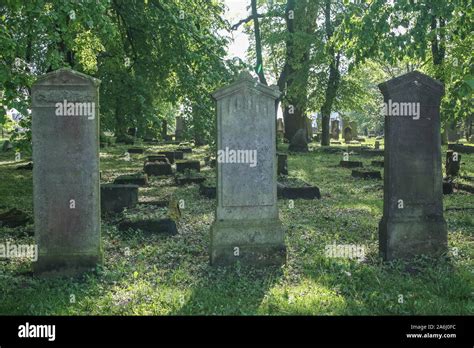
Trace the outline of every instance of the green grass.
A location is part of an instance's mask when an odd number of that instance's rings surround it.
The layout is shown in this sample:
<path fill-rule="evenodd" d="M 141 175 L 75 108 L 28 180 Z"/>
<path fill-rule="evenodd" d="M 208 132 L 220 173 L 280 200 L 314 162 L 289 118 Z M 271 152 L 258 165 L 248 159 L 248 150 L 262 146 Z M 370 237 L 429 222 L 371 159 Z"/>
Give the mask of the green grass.
<path fill-rule="evenodd" d="M 0 261 L 0 314 L 63 315 L 196 315 L 201 314 L 232 315 L 311 315 L 474 314 L 473 287 L 473 261 L 474 201 L 472 195 L 460 192 L 443 197 L 445 208 L 471 208 L 462 210 L 447 210 L 444 215 L 448 223 L 450 250 L 457 252 L 439 260 L 422 257 L 409 264 L 401 262 L 383 263 L 378 257 L 378 223 L 381 217 L 383 192 L 382 181 L 353 179 L 349 169 L 336 167 L 342 156 L 338 154 L 326 154 L 316 151 L 309 154 L 289 155 L 289 170 L 291 175 L 318 186 L 322 194 L 321 200 L 278 201 L 281 219 L 286 230 L 288 261 L 283 267 L 251 268 L 238 265 L 218 268 L 209 266 L 209 228 L 214 216 L 215 202 L 199 195 L 197 186 L 178 187 L 169 185 L 170 181 L 152 178 L 150 187 L 140 189 L 141 199 L 164 200 L 173 196 L 185 203 L 178 226 L 179 233 L 174 236 L 146 234 L 139 231 L 119 232 L 114 224 L 115 219 L 102 219 L 102 228 L 105 263 L 95 271 L 75 278 L 42 278 L 31 275 L 31 262 L 26 260 Z M 15 207 L 32 214 L 32 184 L 30 171 L 16 171 L 12 153 L 0 153 L 0 212 Z M 141 171 L 144 155 L 131 155 L 132 161 L 122 160 L 126 145 L 101 150 L 102 182 L 109 182 L 119 175 Z M 363 262 L 325 257 L 325 246 L 334 243 L 363 245 L 368 255 Z M 17 243 L 33 243 L 33 225 L 16 228 L 0 228 L 0 241 L 13 240 Z M 474 176 L 474 155 L 462 154 L 462 175 Z M 135 214 L 151 218 L 155 212 L 141 208 L 125 212 L 129 217 Z M 198 148 L 189 158 L 204 158 L 207 148 Z M 373 159 L 353 155 L 353 160 L 361 160 L 367 168 Z M 206 169 L 203 174 L 210 176 L 213 170 Z M 154 150 L 166 148 L 154 146 Z M 398 301 L 403 295 L 403 304 Z"/>

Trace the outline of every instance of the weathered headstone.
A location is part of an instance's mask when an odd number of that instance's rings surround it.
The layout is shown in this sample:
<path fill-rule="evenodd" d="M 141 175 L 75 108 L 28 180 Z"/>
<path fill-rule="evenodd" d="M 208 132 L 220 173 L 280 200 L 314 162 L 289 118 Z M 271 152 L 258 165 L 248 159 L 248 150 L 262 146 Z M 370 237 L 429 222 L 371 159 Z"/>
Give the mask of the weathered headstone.
<path fill-rule="evenodd" d="M 305 129 L 301 128 L 296 132 L 291 140 L 288 150 L 290 151 L 301 152 L 308 152 L 308 148 L 307 133 Z"/>
<path fill-rule="evenodd" d="M 332 120 L 331 123 L 331 138 L 337 140 L 339 140 L 339 136 L 340 132 L 339 127 L 339 121 L 337 120 Z"/>
<path fill-rule="evenodd" d="M 283 141 L 284 137 L 284 134 L 285 130 L 283 120 L 282 118 L 278 118 L 277 121 L 277 136 L 280 141 Z"/>
<path fill-rule="evenodd" d="M 460 167 L 461 155 L 456 152 L 452 150 L 448 150 L 446 154 L 446 163 L 445 161 L 446 175 L 449 176 L 457 176 L 459 173 Z"/>
<path fill-rule="evenodd" d="M 277 165 L 275 141 L 275 111 L 275 100 L 280 94 L 277 89 L 260 84 L 247 73 L 243 73 L 236 82 L 215 92 L 213 96 L 217 101 L 217 201 L 216 216 L 211 231 L 211 264 L 226 264 L 238 261 L 253 264 L 279 264 L 285 261 L 286 251 L 284 243 L 284 234 L 279 217 L 277 201 Z"/>
<path fill-rule="evenodd" d="M 288 163 L 287 158 L 288 158 L 287 154 L 283 153 L 277 153 L 278 162 L 277 167 L 277 175 L 288 175 Z"/>
<path fill-rule="evenodd" d="M 32 87 L 32 130 L 34 166 L 33 170 L 35 235 L 39 251 L 39 257 L 34 270 L 38 272 L 57 270 L 68 272 L 72 272 L 94 267 L 102 261 L 100 218 L 99 153 L 99 117 L 98 88 L 100 81 L 69 69 L 60 69 L 40 77 Z"/>
<path fill-rule="evenodd" d="M 347 143 L 353 140 L 352 128 L 348 126 L 344 128 L 343 136 L 346 143 Z"/>
<path fill-rule="evenodd" d="M 441 83 L 421 73 L 414 71 L 378 85 L 384 97 L 385 125 L 384 192 L 384 211 L 379 226 L 379 245 L 381 254 L 385 260 L 400 258 L 408 259 L 420 254 L 438 255 L 447 249 L 447 228 L 443 215 L 442 190 L 440 119 L 439 110 L 444 87 Z"/>
<path fill-rule="evenodd" d="M 312 141 L 313 140 L 313 136 L 312 119 L 310 118 L 306 118 L 306 125 L 307 137 L 307 141 L 308 143 Z"/>
<path fill-rule="evenodd" d="M 178 116 L 176 117 L 175 132 L 175 140 L 179 140 L 183 139 L 184 126 L 184 119 L 182 116 Z"/>

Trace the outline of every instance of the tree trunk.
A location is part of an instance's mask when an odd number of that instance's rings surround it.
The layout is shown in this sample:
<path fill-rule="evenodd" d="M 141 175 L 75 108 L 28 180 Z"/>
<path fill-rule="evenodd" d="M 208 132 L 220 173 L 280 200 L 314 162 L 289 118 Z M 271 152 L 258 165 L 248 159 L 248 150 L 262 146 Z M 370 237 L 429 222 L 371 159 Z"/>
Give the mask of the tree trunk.
<path fill-rule="evenodd" d="M 444 41 L 445 38 L 442 30 L 441 30 L 438 38 L 438 35 L 434 35 L 431 42 L 431 48 L 433 64 L 435 68 L 435 78 L 444 83 L 444 74 L 442 70 L 445 56 L 445 46 Z M 447 133 L 447 129 L 449 120 L 440 113 L 440 121 L 442 130 L 441 133 L 441 145 L 447 145 L 448 141 Z M 431 18 L 431 30 L 436 31 L 438 27 L 437 17 L 433 15 Z M 439 28 L 442 29 L 445 25 L 444 19 L 440 18 L 439 21 Z"/>
<path fill-rule="evenodd" d="M 256 65 L 255 70 L 258 75 L 259 80 L 262 84 L 267 85 L 267 83 L 264 75 L 263 64 L 262 52 L 261 43 L 261 38 L 259 24 L 257 9 L 257 0 L 251 0 L 252 13 L 254 26 L 254 30 L 256 50 Z"/>
<path fill-rule="evenodd" d="M 123 139 L 125 136 L 127 132 L 126 131 L 126 126 L 122 111 L 121 111 L 119 106 L 122 101 L 118 99 L 116 100 L 115 115 L 115 132 L 114 132 L 117 139 Z"/>
<path fill-rule="evenodd" d="M 325 93 L 325 99 L 321 109 L 322 121 L 322 130 L 321 145 L 326 146 L 330 145 L 330 116 L 334 100 L 337 94 L 337 90 L 339 86 L 340 78 L 339 68 L 340 54 L 335 54 L 334 49 L 329 46 L 329 53 L 331 56 L 331 60 L 329 68 L 329 75 Z M 333 34 L 333 30 L 330 16 L 331 12 L 331 0 L 325 0 L 325 16 L 326 34 L 329 42 Z"/>
<path fill-rule="evenodd" d="M 279 79 L 278 84 L 280 91 L 286 91 L 286 96 L 282 103 L 284 108 L 283 114 L 285 125 L 285 138 L 291 141 L 296 132 L 300 129 L 307 129 L 306 119 L 307 89 L 310 65 L 309 62 L 312 42 L 308 40 L 302 39 L 300 34 L 313 34 L 316 26 L 316 21 L 312 20 L 316 15 L 317 9 L 317 3 L 301 1 L 288 0 L 285 13 L 287 28 L 289 34 L 286 43 L 286 51 L 285 64 Z"/>

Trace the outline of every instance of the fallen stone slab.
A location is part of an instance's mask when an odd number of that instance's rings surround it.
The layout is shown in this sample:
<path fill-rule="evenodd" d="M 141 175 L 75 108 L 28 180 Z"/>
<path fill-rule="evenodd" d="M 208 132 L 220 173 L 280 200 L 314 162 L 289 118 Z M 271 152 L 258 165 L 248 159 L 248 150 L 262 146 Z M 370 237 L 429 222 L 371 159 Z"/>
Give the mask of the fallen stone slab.
<path fill-rule="evenodd" d="M 144 172 L 149 176 L 162 176 L 171 175 L 173 174 L 171 165 L 170 163 L 158 162 L 146 162 L 144 166 Z"/>
<path fill-rule="evenodd" d="M 118 225 L 118 229 L 121 231 L 125 231 L 131 229 L 136 230 L 140 230 L 146 233 L 176 235 L 177 231 L 176 223 L 173 219 L 169 218 L 164 218 L 162 219 L 154 219 L 138 220 L 134 221 L 126 220 L 121 221 Z"/>
<path fill-rule="evenodd" d="M 15 208 L 13 208 L 1 214 L 0 215 L 0 227 L 8 227 L 13 228 L 26 225 L 32 222 L 32 219 L 27 213 Z"/>
<path fill-rule="evenodd" d="M 454 186 L 457 190 L 460 190 L 465 191 L 470 193 L 474 193 L 474 186 L 466 184 L 460 183 L 455 183 Z"/>
<path fill-rule="evenodd" d="M 176 161 L 176 171 L 182 173 L 188 170 L 193 170 L 197 172 L 200 172 L 200 161 L 196 160 L 178 160 L 180 161 Z"/>
<path fill-rule="evenodd" d="M 205 177 L 201 176 L 196 176 L 198 175 L 192 176 L 187 176 L 177 175 L 175 178 L 175 180 L 176 184 L 180 186 L 192 184 L 199 184 L 205 181 L 206 179 Z"/>
<path fill-rule="evenodd" d="M 321 199 L 319 188 L 317 187 L 285 187 L 277 186 L 277 192 L 278 198 L 293 199 Z"/>
<path fill-rule="evenodd" d="M 142 154 L 144 153 L 144 149 L 142 148 L 130 148 L 126 151 L 128 151 L 128 153 L 133 154 Z"/>
<path fill-rule="evenodd" d="M 339 147 L 324 146 L 320 146 L 322 147 L 317 148 L 317 151 L 321 151 L 321 152 L 333 154 L 334 153 L 340 153 L 345 151 L 345 150 Z"/>
<path fill-rule="evenodd" d="M 366 179 L 382 179 L 382 177 L 380 171 L 362 170 L 352 170 L 352 177 Z"/>
<path fill-rule="evenodd" d="M 141 205 L 151 205 L 159 207 L 165 207 L 169 206 L 170 202 L 171 201 L 165 200 L 158 200 L 160 201 L 155 200 L 152 200 L 148 201 L 140 201 L 136 204 Z"/>
<path fill-rule="evenodd" d="M 171 164 L 173 164 L 175 161 L 175 151 L 161 151 L 157 153 L 160 154 L 161 154 L 166 156 Z"/>
<path fill-rule="evenodd" d="M 384 150 L 372 150 L 368 149 L 370 150 L 362 150 L 361 153 L 362 156 L 384 156 Z"/>
<path fill-rule="evenodd" d="M 138 202 L 138 185 L 124 184 L 102 184 L 100 188 L 101 190 L 101 208 L 102 214 L 109 213 L 119 213 L 125 208 L 133 208 Z"/>
<path fill-rule="evenodd" d="M 148 155 L 146 159 L 148 163 L 149 162 L 157 162 L 170 163 L 168 159 L 165 155 L 160 155 L 161 154 L 157 155 Z"/>
<path fill-rule="evenodd" d="M 175 160 L 182 160 L 184 157 L 184 152 L 182 151 L 174 151 L 174 156 Z"/>
<path fill-rule="evenodd" d="M 191 147 L 179 147 L 177 150 L 184 153 L 192 153 L 193 151 Z"/>
<path fill-rule="evenodd" d="M 380 167 L 384 167 L 384 161 L 374 160 L 375 161 L 371 161 L 371 163 L 373 166 Z"/>
<path fill-rule="evenodd" d="M 148 181 L 146 176 L 142 174 L 132 174 L 130 175 L 123 175 L 119 176 L 115 179 L 113 183 L 116 184 L 125 184 L 123 185 L 129 184 L 141 186 L 143 186 L 147 185 Z"/>
<path fill-rule="evenodd" d="M 347 168 L 363 167 L 363 163 L 359 161 L 347 161 L 341 160 L 339 164 L 340 167 Z"/>
<path fill-rule="evenodd" d="M 33 164 L 34 163 L 31 162 L 27 163 L 27 164 L 16 167 L 16 170 L 32 170 L 33 168 Z"/>
<path fill-rule="evenodd" d="M 283 179 L 281 177 L 277 183 L 277 197 L 287 199 L 320 199 L 321 197 L 319 188 L 311 185 L 299 179 L 295 178 L 289 178 L 287 177 Z"/>

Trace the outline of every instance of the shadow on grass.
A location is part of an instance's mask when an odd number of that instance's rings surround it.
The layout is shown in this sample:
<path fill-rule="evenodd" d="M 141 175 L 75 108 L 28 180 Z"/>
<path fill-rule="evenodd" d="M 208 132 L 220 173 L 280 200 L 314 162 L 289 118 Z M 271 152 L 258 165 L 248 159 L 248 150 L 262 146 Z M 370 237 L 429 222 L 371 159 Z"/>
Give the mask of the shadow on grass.
<path fill-rule="evenodd" d="M 237 264 L 236 265 L 224 267 L 207 267 L 207 274 L 200 276 L 198 283 L 193 285 L 190 296 L 184 305 L 172 314 L 177 315 L 253 315 L 258 314 L 264 298 L 268 292 L 279 280 L 283 273 L 279 267 L 272 267 L 260 268 L 244 267 Z"/>

